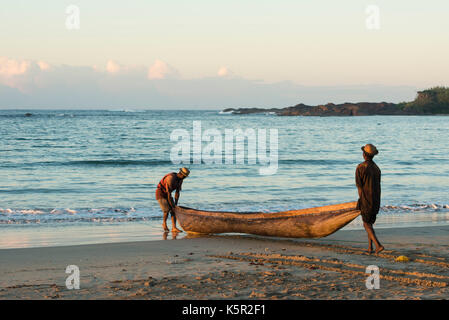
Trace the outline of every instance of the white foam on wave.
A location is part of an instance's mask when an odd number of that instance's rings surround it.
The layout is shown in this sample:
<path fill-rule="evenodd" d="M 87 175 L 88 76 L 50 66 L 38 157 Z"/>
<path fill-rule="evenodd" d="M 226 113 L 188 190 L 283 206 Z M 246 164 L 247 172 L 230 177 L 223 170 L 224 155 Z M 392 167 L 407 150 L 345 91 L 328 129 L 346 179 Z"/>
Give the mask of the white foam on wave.
<path fill-rule="evenodd" d="M 44 209 L 0 209 L 0 224 L 24 224 L 63 223 L 92 222 L 116 222 L 139 221 L 144 221 L 162 217 L 161 211 L 157 207 L 147 208 L 132 208 L 95 208 L 85 209 L 57 208 L 44 210 Z"/>
<path fill-rule="evenodd" d="M 56 208 L 52 210 L 48 213 L 53 215 L 58 214 L 62 214 L 66 213 L 71 214 L 76 214 L 77 212 L 77 210 L 73 210 L 68 208 L 61 210 L 63 209 L 58 209 Z"/>
<path fill-rule="evenodd" d="M 44 214 L 44 212 L 40 210 L 26 209 L 24 210 L 20 210 L 20 213 L 24 214 L 33 215 L 40 214 Z"/>
<path fill-rule="evenodd" d="M 422 210 L 437 211 L 443 209 L 449 209 L 449 205 L 445 204 L 440 204 L 432 203 L 428 204 L 420 203 L 415 203 L 417 204 L 405 205 L 386 205 L 381 207 L 382 210 L 385 211 L 424 211 Z"/>
<path fill-rule="evenodd" d="M 138 113 L 143 113 L 147 111 L 145 110 L 128 109 L 111 109 L 106 111 L 113 112 L 121 112 Z"/>

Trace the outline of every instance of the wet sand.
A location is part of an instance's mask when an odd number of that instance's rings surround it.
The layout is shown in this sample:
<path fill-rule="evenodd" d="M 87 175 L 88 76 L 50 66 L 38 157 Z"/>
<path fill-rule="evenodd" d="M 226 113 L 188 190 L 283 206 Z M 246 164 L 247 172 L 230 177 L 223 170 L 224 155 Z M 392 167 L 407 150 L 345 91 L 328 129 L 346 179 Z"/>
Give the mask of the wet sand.
<path fill-rule="evenodd" d="M 449 293 L 449 226 L 378 229 L 377 234 L 385 248 L 379 255 L 367 254 L 367 238 L 364 231 L 354 230 L 342 230 L 324 239 L 284 239 L 260 237 L 247 235 L 230 235 L 195 237 L 184 237 L 178 240 L 168 240 L 55 247 L 0 250 L 0 299 L 448 299 Z M 366 266 L 377 265 L 380 271 L 380 288 L 369 290 L 366 286 Z M 66 289 L 67 265 L 77 265 L 80 271 L 80 289 Z M 409 257 L 410 262 L 396 262 L 396 258 L 402 255 Z"/>

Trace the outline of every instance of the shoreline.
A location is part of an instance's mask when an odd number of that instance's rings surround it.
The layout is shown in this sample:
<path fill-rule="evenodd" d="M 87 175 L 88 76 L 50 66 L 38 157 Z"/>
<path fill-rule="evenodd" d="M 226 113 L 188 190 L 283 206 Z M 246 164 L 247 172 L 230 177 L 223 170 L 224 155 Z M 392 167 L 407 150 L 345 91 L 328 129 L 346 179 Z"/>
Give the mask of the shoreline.
<path fill-rule="evenodd" d="M 0 250 L 0 299 L 416 299 L 445 299 L 449 293 L 449 226 L 417 227 L 376 229 L 376 233 L 386 249 L 378 255 L 369 255 L 365 252 L 367 244 L 365 230 L 341 230 L 323 239 L 287 239 L 242 235 L 226 235 L 191 237 L 168 241 L 163 240 L 65 246 Z M 377 265 L 380 269 L 380 290 L 368 290 L 364 284 L 368 275 L 364 269 L 370 265 Z M 64 284 L 69 275 L 64 272 L 68 265 L 77 265 L 80 270 L 80 290 L 68 290 Z M 411 262 L 395 262 L 396 257 L 406 255 Z"/>
<path fill-rule="evenodd" d="M 164 235 L 161 228 L 162 223 L 162 219 L 155 219 L 150 221 L 138 222 L 114 223 L 82 224 L 71 224 L 57 225 L 53 224 L 32 226 L 27 224 L 23 225 L 12 225 L 0 226 L 2 232 L 2 236 L 0 240 L 0 250 L 27 248 L 36 248 L 63 247 L 81 245 L 91 245 L 113 243 L 121 243 L 169 240 L 173 238 L 172 234 Z M 392 226 L 387 216 L 382 216 L 377 221 L 375 226 L 376 230 L 383 229 L 422 228 L 444 226 L 449 226 L 449 220 L 444 217 L 436 221 L 417 221 L 413 220 L 407 221 L 407 218 L 402 221 L 397 222 Z M 337 232 L 357 231 L 364 230 L 359 217 Z M 177 239 L 182 239 L 187 235 L 184 231 L 176 236 Z M 234 234 L 221 234 L 224 236 Z"/>

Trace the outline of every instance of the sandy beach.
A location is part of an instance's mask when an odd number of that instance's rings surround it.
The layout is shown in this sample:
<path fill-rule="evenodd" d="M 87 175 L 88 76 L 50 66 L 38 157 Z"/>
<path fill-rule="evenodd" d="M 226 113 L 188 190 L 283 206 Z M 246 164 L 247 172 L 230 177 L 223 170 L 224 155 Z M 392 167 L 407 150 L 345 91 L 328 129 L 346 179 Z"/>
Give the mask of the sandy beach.
<path fill-rule="evenodd" d="M 242 235 L 231 235 L 190 237 L 174 240 L 18 249 L 0 249 L 0 299 L 447 299 L 449 295 L 449 226 L 379 229 L 377 233 L 386 249 L 377 256 L 366 254 L 366 236 L 363 230 L 340 231 L 324 239 L 279 239 Z M 366 284 L 366 267 L 370 265 L 377 265 L 380 271 L 380 289 L 367 290 Z M 67 265 L 77 265 L 80 271 L 80 289 L 66 289 Z M 409 257 L 410 262 L 397 262 L 396 258 L 402 255 Z"/>

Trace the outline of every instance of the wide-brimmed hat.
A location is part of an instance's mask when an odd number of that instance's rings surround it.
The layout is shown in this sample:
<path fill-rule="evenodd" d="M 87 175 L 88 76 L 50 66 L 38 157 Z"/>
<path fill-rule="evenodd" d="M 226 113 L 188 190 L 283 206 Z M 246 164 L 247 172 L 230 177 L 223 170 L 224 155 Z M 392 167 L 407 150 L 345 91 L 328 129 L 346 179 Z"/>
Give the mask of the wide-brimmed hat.
<path fill-rule="evenodd" d="M 371 156 L 377 155 L 378 153 L 378 151 L 376 147 L 372 144 L 366 144 L 366 145 L 361 147 L 361 151 L 362 150 L 366 153 Z"/>
<path fill-rule="evenodd" d="M 190 175 L 190 170 L 188 168 L 184 167 L 182 168 L 180 168 L 180 173 L 186 177 L 188 177 L 189 173 Z"/>

